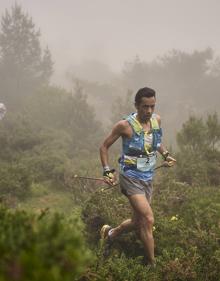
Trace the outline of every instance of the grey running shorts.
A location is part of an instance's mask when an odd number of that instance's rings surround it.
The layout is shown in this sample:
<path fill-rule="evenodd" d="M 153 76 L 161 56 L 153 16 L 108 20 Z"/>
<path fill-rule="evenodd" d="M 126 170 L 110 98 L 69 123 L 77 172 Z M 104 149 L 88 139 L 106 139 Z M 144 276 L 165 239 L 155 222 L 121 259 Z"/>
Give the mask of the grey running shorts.
<path fill-rule="evenodd" d="M 136 194 L 141 194 L 145 195 L 148 201 L 151 202 L 151 199 L 153 190 L 152 181 L 148 181 L 148 182 L 141 180 L 130 178 L 120 174 L 119 177 L 119 179 L 121 191 L 126 197 Z"/>

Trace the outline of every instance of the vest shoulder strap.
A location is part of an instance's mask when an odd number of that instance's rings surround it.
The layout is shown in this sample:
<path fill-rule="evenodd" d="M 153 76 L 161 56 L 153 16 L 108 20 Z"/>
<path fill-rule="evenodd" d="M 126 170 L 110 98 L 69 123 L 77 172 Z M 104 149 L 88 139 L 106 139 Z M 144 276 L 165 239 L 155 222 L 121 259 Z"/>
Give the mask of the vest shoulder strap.
<path fill-rule="evenodd" d="M 140 134 L 143 130 L 143 128 L 136 118 L 136 113 L 133 113 L 124 118 L 126 120 L 127 120 L 133 129 L 135 133 Z M 156 114 L 153 114 L 150 120 L 151 122 L 151 126 L 153 130 L 159 130 L 160 128 L 158 121 L 156 117 Z"/>
<path fill-rule="evenodd" d="M 143 130 L 142 126 L 141 125 L 136 118 L 137 113 L 136 115 L 136 113 L 132 113 L 125 118 L 131 126 L 133 130 L 136 134 L 140 134 Z"/>
<path fill-rule="evenodd" d="M 151 118 L 151 125 L 153 130 L 157 130 L 161 128 L 160 127 L 158 121 L 156 117 L 156 114 L 153 114 Z"/>

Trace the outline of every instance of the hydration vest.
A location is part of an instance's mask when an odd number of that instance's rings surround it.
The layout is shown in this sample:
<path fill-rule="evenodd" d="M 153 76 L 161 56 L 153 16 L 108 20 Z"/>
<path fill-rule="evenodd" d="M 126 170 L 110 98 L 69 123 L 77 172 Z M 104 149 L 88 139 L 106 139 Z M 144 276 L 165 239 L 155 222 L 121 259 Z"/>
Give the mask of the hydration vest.
<path fill-rule="evenodd" d="M 151 129 L 149 132 L 145 132 L 142 126 L 136 117 L 138 113 L 133 113 L 124 119 L 128 121 L 128 122 L 132 128 L 133 134 L 131 138 L 123 137 L 122 144 L 123 152 L 121 157 L 119 161 L 122 171 L 125 171 L 129 169 L 132 169 L 144 172 L 151 171 L 155 168 L 156 162 L 156 152 L 159 146 L 160 146 L 162 134 L 162 130 L 159 125 L 155 114 L 153 114 L 150 120 L 151 125 Z"/>

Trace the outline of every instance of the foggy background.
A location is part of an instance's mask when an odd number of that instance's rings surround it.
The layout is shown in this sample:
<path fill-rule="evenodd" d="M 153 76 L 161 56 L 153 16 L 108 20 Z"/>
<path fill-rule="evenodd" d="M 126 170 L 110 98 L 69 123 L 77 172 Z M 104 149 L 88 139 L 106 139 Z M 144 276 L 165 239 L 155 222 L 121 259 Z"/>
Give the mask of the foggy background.
<path fill-rule="evenodd" d="M 150 61 L 172 49 L 177 49 L 188 52 L 192 52 L 196 49 L 200 50 L 209 47 L 213 48 L 217 55 L 219 54 L 220 46 L 220 32 L 219 28 L 220 22 L 219 14 L 220 8 L 220 4 L 218 0 L 183 0 L 152 1 L 146 0 L 135 0 L 119 1 L 95 0 L 91 1 L 85 0 L 80 1 L 70 0 L 59 1 L 43 0 L 36 1 L 32 0 L 15 1 L 21 5 L 28 14 L 32 16 L 36 25 L 41 31 L 41 35 L 42 43 L 49 46 L 55 63 L 55 72 L 53 78 L 53 82 L 66 83 L 65 73 L 72 68 L 78 70 L 81 76 L 90 80 L 106 80 L 111 78 L 111 72 L 120 72 L 125 61 L 131 60 L 137 55 L 143 60 Z M 0 0 L 0 10 L 2 14 L 7 7 L 9 9 L 15 2 L 11 0 Z M 90 68 L 93 61 L 105 64 L 104 72 L 97 70 L 97 74 Z"/>
<path fill-rule="evenodd" d="M 220 97 L 220 70 L 219 1 L 137 1 L 92 0 L 70 1 L 8 1 L 0 1 L 1 18 L 0 27 L 0 103 L 6 104 L 7 112 L 0 105 L 0 280 L 8 281 L 17 280 L 60 280 L 64 281 L 75 280 L 156 280 L 201 280 L 220 280 L 220 258 L 219 243 L 220 231 L 220 121 L 219 117 Z M 103 224 L 116 225 L 127 218 L 131 210 L 126 198 L 119 192 L 119 184 L 109 189 L 99 178 L 104 174 L 99 156 L 99 147 L 114 123 L 135 110 L 133 103 L 137 90 L 144 86 L 153 87 L 157 93 L 157 103 L 155 111 L 161 115 L 163 132 L 163 142 L 178 164 L 169 169 L 162 169 L 163 158 L 159 155 L 154 181 L 154 194 L 152 204 L 156 224 L 154 230 L 156 242 L 157 267 L 152 270 L 144 265 L 144 250 L 135 233 L 128 233 L 113 243 L 114 248 L 108 259 L 104 259 L 104 241 L 100 241 L 100 230 Z M 111 147 L 108 164 L 118 172 L 118 161 L 121 151 L 119 141 Z"/>
<path fill-rule="evenodd" d="M 130 103 L 133 103 L 133 96 L 141 86 L 149 86 L 157 90 L 158 100 L 157 110 L 161 113 L 164 126 L 171 139 L 190 114 L 204 115 L 212 111 L 218 111 L 220 104 L 218 94 L 218 79 L 215 79 L 215 85 L 209 80 L 204 89 L 204 81 L 201 75 L 214 72 L 215 77 L 219 75 L 219 67 L 220 33 L 219 29 L 220 21 L 219 15 L 220 5 L 219 1 L 194 0 L 180 1 L 171 0 L 165 1 L 155 1 L 131 0 L 118 2 L 97 0 L 89 1 L 54 1 L 44 0 L 36 1 L 24 0 L 16 2 L 32 18 L 35 25 L 41 32 L 40 40 L 43 47 L 48 46 L 54 63 L 51 83 L 71 91 L 75 88 L 76 81 L 86 95 L 90 104 L 94 106 L 97 118 L 109 124 L 112 117 L 112 106 L 118 97 L 126 99 L 127 92 L 131 93 Z M 0 4 L 1 15 L 13 5 L 16 1 L 2 0 Z M 210 90 L 210 86 L 215 88 Z"/>

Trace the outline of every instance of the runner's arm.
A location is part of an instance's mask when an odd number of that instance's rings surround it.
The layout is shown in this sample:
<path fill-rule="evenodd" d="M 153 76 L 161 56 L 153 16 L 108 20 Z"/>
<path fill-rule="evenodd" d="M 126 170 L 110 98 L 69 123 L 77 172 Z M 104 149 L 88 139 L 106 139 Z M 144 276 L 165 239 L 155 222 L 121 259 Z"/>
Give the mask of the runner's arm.
<path fill-rule="evenodd" d="M 177 161 L 174 158 L 170 156 L 168 151 L 165 147 L 161 141 L 161 143 L 159 147 L 158 147 L 157 151 L 161 154 L 165 161 L 169 162 L 173 162 L 173 163 Z M 157 118 L 156 116 L 159 125 L 161 128 L 161 119 L 159 115 L 157 115 Z"/>
<path fill-rule="evenodd" d="M 124 134 L 123 133 L 125 127 L 124 120 L 123 121 L 119 121 L 119 122 L 115 124 L 111 132 L 107 137 L 102 144 L 100 148 L 100 157 L 103 168 L 109 166 L 109 162 L 108 161 L 109 159 L 108 154 L 108 150 L 111 145 L 120 137 Z"/>

